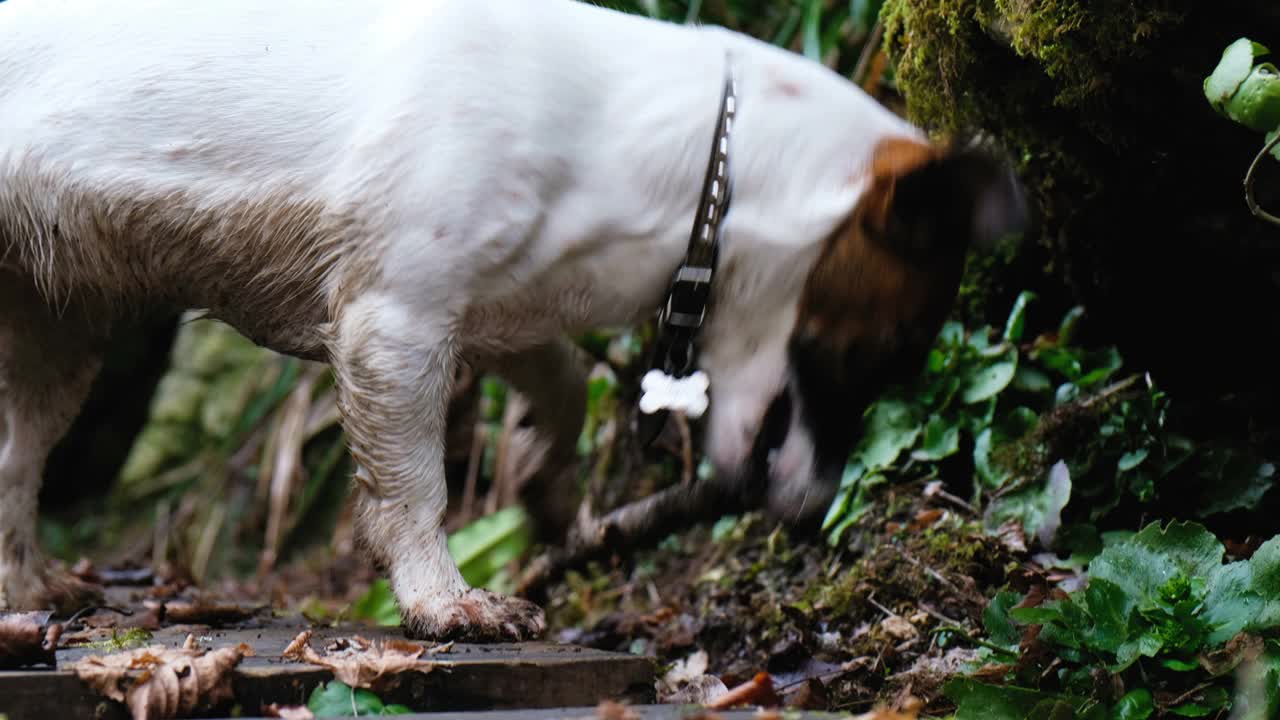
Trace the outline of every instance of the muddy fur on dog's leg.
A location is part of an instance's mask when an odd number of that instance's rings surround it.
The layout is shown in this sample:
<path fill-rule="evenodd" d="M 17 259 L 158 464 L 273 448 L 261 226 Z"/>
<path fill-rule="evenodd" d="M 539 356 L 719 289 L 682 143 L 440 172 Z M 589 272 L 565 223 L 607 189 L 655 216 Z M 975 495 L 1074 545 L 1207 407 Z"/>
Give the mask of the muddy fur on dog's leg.
<path fill-rule="evenodd" d="M 52 310 L 27 276 L 0 271 L 0 609 L 17 610 L 50 609 L 65 613 L 100 599 L 98 589 L 64 572 L 47 567 L 37 541 L 38 500 L 46 458 L 51 448 L 69 429 L 87 395 L 101 362 L 101 347 L 93 328 L 74 303 L 57 312 Z"/>
<path fill-rule="evenodd" d="M 559 338 L 541 345 L 493 360 L 488 365 L 529 402 L 530 408 L 525 425 L 516 431 L 523 435 L 521 445 L 524 450 L 514 460 L 530 467 L 515 469 L 525 480 L 519 490 L 520 501 L 532 516 L 539 540 L 550 542 L 560 540 L 572 522 L 581 499 L 576 480 L 577 441 L 585 419 L 587 394 L 587 363 L 581 350 L 567 338 Z"/>
<path fill-rule="evenodd" d="M 748 509 L 743 497 L 728 491 L 722 484 L 702 480 L 687 484 L 674 485 L 646 498 L 623 506 L 600 517 L 593 517 L 584 512 L 571 534 L 567 545 L 536 558 L 523 573 L 517 585 L 517 594 L 538 601 L 543 600 L 548 585 L 557 580 L 568 570 L 584 567 L 590 562 L 614 555 L 624 555 L 656 543 L 671 533 Z"/>
<path fill-rule="evenodd" d="M 451 557 L 442 525 L 447 499 L 443 457 L 444 426 L 455 362 L 445 322 L 437 323 L 388 296 L 369 291 L 340 310 L 329 352 L 339 387 L 339 407 L 357 466 L 356 521 L 361 543 L 388 572 L 408 635 L 425 639 L 463 639 L 479 641 L 515 641 L 531 639 L 545 630 L 542 610 L 528 602 L 468 587 Z"/>

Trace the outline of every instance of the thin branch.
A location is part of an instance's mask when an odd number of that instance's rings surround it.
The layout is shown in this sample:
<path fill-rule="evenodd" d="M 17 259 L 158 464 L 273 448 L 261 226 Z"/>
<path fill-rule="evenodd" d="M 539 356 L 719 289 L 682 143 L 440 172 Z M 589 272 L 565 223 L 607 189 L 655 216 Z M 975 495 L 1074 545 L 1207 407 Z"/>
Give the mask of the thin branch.
<path fill-rule="evenodd" d="M 1276 135 L 1271 139 L 1255 157 L 1250 166 L 1244 180 L 1244 186 L 1246 201 L 1252 214 L 1263 220 L 1276 225 L 1280 225 L 1280 218 L 1261 208 L 1256 201 L 1253 188 L 1255 173 L 1263 157 L 1267 156 L 1280 142 L 1280 129 L 1277 129 Z"/>
<path fill-rule="evenodd" d="M 540 596 L 549 584 L 559 579 L 568 570 L 583 567 L 590 562 L 617 554 L 624 555 L 634 549 L 655 543 L 673 532 L 744 510 L 742 499 L 713 481 L 697 480 L 691 483 L 674 485 L 636 502 L 625 505 L 601 517 L 592 517 L 587 512 L 581 515 L 565 546 L 554 549 L 532 561 L 517 583 L 517 594 L 527 597 Z"/>

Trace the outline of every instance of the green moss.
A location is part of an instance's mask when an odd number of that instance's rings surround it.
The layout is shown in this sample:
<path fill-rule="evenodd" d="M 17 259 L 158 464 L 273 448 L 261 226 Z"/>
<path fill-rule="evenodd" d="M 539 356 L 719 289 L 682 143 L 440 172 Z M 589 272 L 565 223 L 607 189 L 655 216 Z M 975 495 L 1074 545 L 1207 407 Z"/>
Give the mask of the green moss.
<path fill-rule="evenodd" d="M 71 647 L 86 648 L 105 653 L 121 652 L 146 646 L 152 639 L 152 634 L 144 628 L 134 627 L 122 631 L 113 628 L 110 638 L 99 641 L 89 642 L 74 645 Z"/>

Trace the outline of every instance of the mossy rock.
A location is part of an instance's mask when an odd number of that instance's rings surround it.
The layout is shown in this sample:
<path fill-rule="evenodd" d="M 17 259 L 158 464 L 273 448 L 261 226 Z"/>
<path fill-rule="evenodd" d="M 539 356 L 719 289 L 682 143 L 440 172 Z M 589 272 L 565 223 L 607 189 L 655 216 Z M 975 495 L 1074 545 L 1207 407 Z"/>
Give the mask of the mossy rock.
<path fill-rule="evenodd" d="M 1028 321 L 1049 325 L 1071 304 L 1084 304 L 1093 334 L 1086 342 L 1115 342 L 1134 367 L 1146 369 L 1177 398 L 1238 410 L 1225 425 L 1221 414 L 1199 414 L 1207 430 L 1237 433 L 1251 421 L 1274 427 L 1280 423 L 1280 377 L 1255 339 L 1280 336 L 1280 314 L 1250 310 L 1280 306 L 1280 235 L 1248 212 L 1240 186 L 1246 168 L 1263 143 L 1260 135 L 1220 117 L 1203 98 L 1202 84 L 1229 44 L 1243 34 L 1271 46 L 1280 45 L 1280 4 L 1238 0 L 1204 3 L 1191 0 L 887 0 L 882 11 L 886 46 L 909 119 L 941 135 L 985 135 L 1009 152 L 1034 202 L 1038 224 L 1015 254 L 972 263 L 961 296 L 961 309 L 971 317 L 1025 289 L 1035 290 L 1041 299 Z M 1263 206 L 1280 207 L 1280 166 L 1268 166 L 1257 184 Z"/>

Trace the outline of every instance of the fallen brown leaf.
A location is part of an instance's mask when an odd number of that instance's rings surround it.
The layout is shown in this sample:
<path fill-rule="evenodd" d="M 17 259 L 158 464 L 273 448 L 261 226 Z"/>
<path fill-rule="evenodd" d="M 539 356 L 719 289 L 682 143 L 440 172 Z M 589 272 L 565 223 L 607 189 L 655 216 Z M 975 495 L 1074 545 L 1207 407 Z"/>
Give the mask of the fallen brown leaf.
<path fill-rule="evenodd" d="M 129 707 L 133 720 L 160 720 L 212 709 L 233 698 L 230 673 L 251 650 L 244 644 L 212 650 L 197 647 L 193 636 L 189 636 L 181 649 L 158 645 L 102 656 L 89 656 L 74 664 L 73 669 L 80 680 L 102 695 L 125 704 Z"/>
<path fill-rule="evenodd" d="M 283 720 L 314 720 L 315 717 L 311 710 L 305 706 L 280 706 L 274 703 L 263 708 L 265 717 L 281 718 Z"/>
<path fill-rule="evenodd" d="M 770 674 L 763 672 L 759 672 L 751 680 L 734 687 L 706 705 L 707 709 L 722 710 L 741 705 L 755 705 L 767 707 L 777 707 L 783 703 L 775 690 Z"/>
<path fill-rule="evenodd" d="M 421 644 L 392 638 L 377 643 L 359 636 L 336 640 L 327 647 L 323 656 L 310 647 L 311 630 L 300 632 L 281 655 L 284 659 L 307 663 L 327 668 L 333 672 L 336 679 L 350 686 L 381 692 L 394 688 L 399 682 L 401 674 L 408 672 L 428 673 L 438 664 L 423 659 L 423 655 L 433 655 L 449 651 L 452 643 L 429 648 Z"/>
<path fill-rule="evenodd" d="M 56 667 L 56 651 L 63 626 L 58 623 L 46 624 L 52 613 L 42 612 L 0 613 L 0 669 L 13 669 L 41 665 Z"/>
<path fill-rule="evenodd" d="M 633 709 L 621 703 L 610 700 L 605 700 L 598 704 L 596 710 L 596 716 L 598 720 L 640 720 L 640 715 Z"/>
<path fill-rule="evenodd" d="M 147 608 L 158 612 L 163 622 L 171 624 L 217 626 L 242 622 L 253 617 L 261 611 L 261 607 L 199 599 L 194 601 L 182 600 L 168 600 L 161 602 L 149 600 L 144 603 Z"/>
<path fill-rule="evenodd" d="M 909 532 L 919 532 L 932 526 L 938 522 L 945 514 L 943 510 L 934 508 L 922 510 L 917 513 L 908 527 Z"/>

